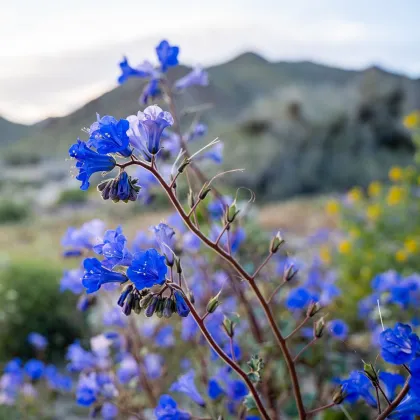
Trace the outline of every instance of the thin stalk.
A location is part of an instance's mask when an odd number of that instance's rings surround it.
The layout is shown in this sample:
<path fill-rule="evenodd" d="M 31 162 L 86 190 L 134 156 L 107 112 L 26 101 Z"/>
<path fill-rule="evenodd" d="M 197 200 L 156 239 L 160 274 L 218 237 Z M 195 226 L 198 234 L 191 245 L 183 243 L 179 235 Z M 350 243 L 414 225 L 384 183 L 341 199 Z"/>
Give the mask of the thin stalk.
<path fill-rule="evenodd" d="M 274 255 L 271 251 L 261 264 L 256 270 L 252 276 L 252 278 L 254 278 L 255 279 L 259 273 L 269 261 L 272 257 Z"/>
<path fill-rule="evenodd" d="M 376 397 L 378 405 L 378 414 L 381 414 L 381 406 L 379 392 L 378 386 L 375 386 Z"/>
<path fill-rule="evenodd" d="M 306 323 L 310 318 L 309 316 L 306 316 L 296 327 L 289 335 L 285 337 L 285 340 L 291 339 L 296 333 L 300 331 L 300 330 Z"/>
<path fill-rule="evenodd" d="M 312 410 L 307 412 L 308 417 L 311 416 L 313 416 L 319 413 L 335 406 L 335 403 L 333 402 L 331 403 L 318 408 Z"/>
<path fill-rule="evenodd" d="M 282 283 L 277 286 L 276 287 L 270 295 L 268 299 L 267 300 L 267 304 L 270 304 L 272 300 L 277 293 L 287 282 L 283 281 Z"/>
<path fill-rule="evenodd" d="M 385 420 L 388 416 L 390 414 L 395 410 L 410 390 L 410 386 L 409 383 L 410 377 L 408 377 L 403 387 L 397 396 L 391 403 L 376 419 L 377 420 Z"/>
<path fill-rule="evenodd" d="M 300 352 L 294 357 L 293 362 L 296 363 L 299 358 L 309 347 L 315 343 L 318 339 L 316 336 L 315 338 L 314 338 L 302 348 Z"/>
<path fill-rule="evenodd" d="M 386 400 L 388 405 L 392 404 L 391 403 L 391 402 L 384 391 L 380 384 L 377 385 L 379 390 L 383 396 L 385 400 Z"/>

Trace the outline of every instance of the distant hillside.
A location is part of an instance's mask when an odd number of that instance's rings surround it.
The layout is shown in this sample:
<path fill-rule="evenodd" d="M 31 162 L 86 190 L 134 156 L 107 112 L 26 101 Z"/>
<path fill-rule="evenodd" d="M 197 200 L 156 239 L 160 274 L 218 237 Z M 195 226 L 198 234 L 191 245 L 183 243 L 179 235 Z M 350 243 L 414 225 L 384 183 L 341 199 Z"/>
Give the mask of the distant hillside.
<path fill-rule="evenodd" d="M 420 106 L 420 81 L 387 72 L 375 67 L 360 71 L 350 71 L 308 62 L 270 62 L 253 53 L 246 53 L 228 62 L 208 69 L 211 82 L 210 86 L 193 88 L 177 97 L 178 111 L 197 104 L 209 103 L 213 106 L 202 116 L 208 124 L 210 138 L 219 136 L 226 142 L 226 167 L 241 163 L 248 171 L 238 181 L 258 190 L 261 195 L 270 198 L 278 198 L 296 194 L 345 189 L 354 184 L 364 185 L 374 178 L 384 178 L 388 167 L 394 162 L 406 163 L 411 159 L 413 147 L 409 134 L 401 124 L 402 115 Z M 90 102 L 68 116 L 45 120 L 29 132 L 25 131 L 6 146 L 4 154 L 36 153 L 44 157 L 66 158 L 69 145 L 78 137 L 87 138 L 81 129 L 90 125 L 96 119 L 96 113 L 122 118 L 137 112 L 140 107 L 138 101 L 144 81 L 133 79 Z M 170 73 L 170 79 L 177 79 L 190 70 L 180 65 Z M 0 147 L 6 142 L 0 129 Z"/>
<path fill-rule="evenodd" d="M 23 137 L 28 135 L 30 127 L 29 126 L 12 122 L 0 116 L 0 147 L 13 142 Z"/>

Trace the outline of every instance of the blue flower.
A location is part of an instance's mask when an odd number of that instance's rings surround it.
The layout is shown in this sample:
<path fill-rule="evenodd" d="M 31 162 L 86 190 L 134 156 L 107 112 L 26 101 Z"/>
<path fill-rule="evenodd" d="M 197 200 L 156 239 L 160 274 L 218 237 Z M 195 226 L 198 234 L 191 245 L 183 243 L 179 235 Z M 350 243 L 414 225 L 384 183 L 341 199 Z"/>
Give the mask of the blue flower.
<path fill-rule="evenodd" d="M 131 67 L 128 62 L 128 60 L 125 56 L 119 64 L 122 74 L 119 76 L 118 81 L 121 84 L 125 82 L 132 77 L 143 78 L 150 77 L 155 74 L 155 70 L 153 66 L 150 62 L 146 61 L 141 65 L 136 68 Z"/>
<path fill-rule="evenodd" d="M 146 84 L 139 99 L 139 103 L 143 105 L 146 105 L 151 101 L 159 97 L 162 93 L 159 85 L 160 80 L 155 78 L 153 78 Z"/>
<path fill-rule="evenodd" d="M 33 380 L 37 380 L 41 378 L 43 376 L 45 368 L 44 363 L 36 359 L 31 359 L 25 364 L 24 368 L 26 375 L 30 377 Z"/>
<path fill-rule="evenodd" d="M 111 310 L 104 312 L 103 318 L 103 322 L 105 326 L 116 327 L 124 328 L 127 324 L 127 320 L 126 318 L 121 311 L 117 308 L 112 308 Z"/>
<path fill-rule="evenodd" d="M 152 155 L 157 154 L 160 150 L 161 137 L 164 129 L 174 124 L 173 116 L 168 112 L 164 111 L 157 105 L 148 106 L 143 112 L 138 112 L 137 116 L 132 115 L 126 118 L 131 126 L 127 132 L 130 142 L 133 147 L 141 152 L 146 160 L 150 161 Z"/>
<path fill-rule="evenodd" d="M 190 414 L 179 410 L 176 402 L 171 396 L 167 395 L 162 395 L 159 400 L 158 405 L 155 409 L 154 413 L 157 419 L 158 420 L 190 420 L 191 418 Z"/>
<path fill-rule="evenodd" d="M 209 203 L 207 209 L 210 215 L 213 220 L 220 220 L 223 216 L 227 208 L 233 201 L 232 197 L 228 196 L 224 196 L 219 198 L 215 198 L 214 200 Z"/>
<path fill-rule="evenodd" d="M 175 328 L 171 325 L 164 325 L 158 332 L 155 337 L 155 341 L 158 346 L 162 348 L 171 347 L 175 345 L 175 338 L 173 334 Z"/>
<path fill-rule="evenodd" d="M 99 389 L 96 381 L 96 377 L 95 373 L 92 373 L 88 375 L 82 375 L 79 380 L 76 391 L 76 400 L 77 404 L 88 407 L 92 405 L 97 400 Z"/>
<path fill-rule="evenodd" d="M 338 338 L 336 339 L 344 340 L 347 338 L 349 329 L 347 324 L 343 321 L 339 319 L 335 320 L 333 320 L 328 323 L 328 327 L 333 337 Z"/>
<path fill-rule="evenodd" d="M 34 332 L 33 332 L 28 335 L 28 341 L 32 346 L 38 350 L 43 350 L 47 347 L 48 343 L 47 339 L 42 335 L 38 333 Z"/>
<path fill-rule="evenodd" d="M 238 252 L 239 248 L 242 243 L 246 238 L 246 234 L 245 230 L 241 227 L 235 228 L 237 229 L 231 228 L 229 232 L 230 238 L 230 246 L 232 252 Z M 216 241 L 222 229 L 221 225 L 212 225 L 210 234 L 212 239 Z M 225 231 L 218 243 L 223 247 L 227 248 L 228 244 L 228 240 L 227 231 Z"/>
<path fill-rule="evenodd" d="M 420 397 L 420 359 L 418 358 L 411 362 L 410 367 L 411 374 L 410 383 L 410 388 L 412 389 L 413 393 L 419 397 Z"/>
<path fill-rule="evenodd" d="M 171 46 L 166 40 L 162 40 L 156 48 L 156 52 L 160 63 L 162 72 L 166 72 L 169 67 L 173 67 L 178 65 L 178 61 L 179 47 L 177 46 Z"/>
<path fill-rule="evenodd" d="M 187 142 L 193 141 L 202 137 L 206 135 L 208 131 L 208 126 L 202 123 L 197 123 L 190 132 L 187 133 L 186 138 Z"/>
<path fill-rule="evenodd" d="M 116 165 L 115 159 L 111 156 L 100 154 L 88 148 L 85 142 L 79 140 L 69 148 L 69 155 L 77 160 L 76 166 L 79 170 L 79 173 L 76 177 L 77 180 L 82 181 L 81 189 L 86 190 L 90 187 L 89 179 L 91 175 L 97 172 L 108 172 L 114 169 Z"/>
<path fill-rule="evenodd" d="M 190 312 L 188 305 L 187 305 L 183 296 L 179 291 L 175 291 L 174 294 L 175 300 L 176 310 L 179 316 L 183 317 L 187 317 Z"/>
<path fill-rule="evenodd" d="M 364 399 L 369 406 L 376 407 L 377 402 L 372 393 L 373 391 L 373 387 L 371 382 L 362 372 L 354 371 L 350 373 L 349 379 L 341 381 L 341 385 L 344 392 L 346 396 L 345 400 L 352 404 L 356 402 L 360 397 Z"/>
<path fill-rule="evenodd" d="M 90 137 L 87 143 L 88 147 L 95 147 L 99 154 L 118 153 L 125 157 L 129 157 L 131 155 L 132 151 L 129 146 L 129 139 L 127 135 L 127 131 L 129 128 L 129 122 L 124 119 L 117 121 L 113 116 L 108 116 L 100 117 L 97 113 L 97 121 L 91 125 L 89 131 Z"/>
<path fill-rule="evenodd" d="M 127 269 L 127 274 L 129 278 L 134 284 L 139 291 L 145 288 L 149 288 L 156 284 L 161 285 L 165 282 L 165 276 L 167 272 L 167 267 L 165 263 L 165 257 L 161 255 L 153 248 L 146 251 L 135 253 L 131 266 Z"/>
<path fill-rule="evenodd" d="M 217 399 L 221 396 L 225 394 L 225 392 L 223 389 L 215 379 L 210 379 L 208 385 L 208 394 L 209 398 L 213 400 Z"/>
<path fill-rule="evenodd" d="M 386 372 L 381 372 L 380 371 L 379 376 L 380 381 L 384 384 L 385 392 L 388 398 L 388 399 L 392 401 L 395 397 L 397 388 L 404 385 L 405 379 L 402 375 Z"/>
<path fill-rule="evenodd" d="M 205 402 L 200 394 L 197 389 L 194 382 L 195 374 L 194 370 L 191 370 L 179 377 L 178 377 L 177 381 L 172 384 L 169 391 L 176 392 L 181 392 L 185 394 L 190 398 L 196 403 L 201 406 L 205 406 Z"/>
<path fill-rule="evenodd" d="M 174 262 L 174 255 L 173 250 L 175 243 L 175 237 L 174 239 L 175 231 L 171 227 L 164 223 L 157 224 L 159 225 L 151 227 L 155 235 L 156 241 L 160 248 L 161 254 L 165 255 L 167 263 L 172 266 Z"/>
<path fill-rule="evenodd" d="M 94 252 L 99 255 L 103 255 L 106 259 L 102 263 L 103 266 L 111 269 L 118 265 L 127 266 L 131 264 L 132 260 L 132 256 L 126 246 L 127 242 L 127 238 L 123 235 L 121 225 L 115 230 L 107 230 L 104 235 L 103 243 L 97 245 L 93 247 Z"/>
<path fill-rule="evenodd" d="M 123 283 L 127 281 L 127 276 L 123 274 L 118 272 L 114 272 L 102 266 L 100 261 L 95 258 L 86 258 L 83 263 L 85 271 L 82 281 L 83 286 L 87 289 L 87 293 L 93 293 L 99 290 L 103 284 L 112 282 L 119 283 Z"/>
<path fill-rule="evenodd" d="M 139 368 L 137 363 L 132 355 L 126 354 L 122 360 L 117 370 L 117 378 L 121 384 L 126 384 L 139 375 Z"/>
<path fill-rule="evenodd" d="M 22 362 L 20 358 L 14 358 L 5 365 L 4 370 L 5 373 L 16 374 L 17 374 L 21 373 L 22 367 Z"/>
<path fill-rule="evenodd" d="M 408 325 L 397 323 L 393 329 L 387 329 L 380 334 L 380 339 L 381 353 L 383 358 L 386 362 L 398 365 L 410 363 L 415 357 L 420 348 L 420 341 L 418 336 L 412 332 L 412 328 Z"/>
<path fill-rule="evenodd" d="M 407 420 L 412 420 L 412 416 L 420 415 L 420 398 L 417 397 L 417 395 L 410 391 L 393 412 L 389 416 L 390 419 Z"/>
<path fill-rule="evenodd" d="M 97 238 L 101 236 L 105 228 L 105 223 L 98 219 L 94 219 L 94 220 L 84 223 L 80 228 L 70 227 L 67 230 L 61 241 L 62 246 L 74 248 L 69 252 L 73 252 L 79 256 L 81 255 L 83 250 L 91 250 Z"/>
<path fill-rule="evenodd" d="M 79 342 L 75 342 L 67 348 L 66 358 L 69 362 L 67 369 L 72 372 L 78 372 L 87 369 L 92 369 L 96 364 L 96 360 L 93 354 L 89 352 L 82 348 Z"/>
<path fill-rule="evenodd" d="M 211 159 L 213 162 L 217 164 L 221 164 L 223 161 L 223 154 L 224 146 L 223 142 L 218 142 L 207 151 L 197 156 L 196 159 L 200 161 L 201 160 Z"/>
<path fill-rule="evenodd" d="M 149 353 L 145 355 L 144 360 L 144 366 L 146 370 L 147 375 L 150 379 L 154 380 L 160 377 L 161 377 L 162 373 L 163 357 L 161 355 L 153 353 Z"/>
<path fill-rule="evenodd" d="M 209 82 L 208 72 L 200 67 L 196 67 L 189 73 L 180 79 L 175 82 L 175 88 L 180 90 L 185 89 L 191 86 L 197 85 L 204 86 L 208 86 Z"/>
<path fill-rule="evenodd" d="M 311 301 L 314 301 L 314 296 L 306 288 L 302 287 L 298 287 L 290 291 L 290 292 L 285 302 L 286 306 L 289 310 L 302 309 L 307 307 Z"/>
<path fill-rule="evenodd" d="M 84 289 L 82 282 L 82 278 L 84 273 L 82 269 L 73 269 L 64 271 L 63 276 L 60 282 L 60 291 L 62 292 L 68 290 L 75 294 L 80 294 Z"/>
<path fill-rule="evenodd" d="M 111 420 L 117 418 L 118 414 L 118 408 L 113 404 L 109 402 L 105 402 L 102 407 L 101 412 L 102 418 L 105 420 Z"/>

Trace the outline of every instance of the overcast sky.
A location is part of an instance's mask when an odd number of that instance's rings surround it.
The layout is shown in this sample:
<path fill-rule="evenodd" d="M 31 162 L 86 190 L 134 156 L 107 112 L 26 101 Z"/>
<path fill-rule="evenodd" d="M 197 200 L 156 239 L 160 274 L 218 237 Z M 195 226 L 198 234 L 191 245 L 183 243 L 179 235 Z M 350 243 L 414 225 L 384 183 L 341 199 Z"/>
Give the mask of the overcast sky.
<path fill-rule="evenodd" d="M 270 59 L 298 60 L 307 59 L 347 68 L 362 68 L 374 64 L 415 77 L 420 77 L 420 0 L 251 0 L 148 0 L 0 0 L 0 114 L 15 121 L 32 122 L 51 116 L 64 115 L 116 85 L 119 59 L 126 53 L 134 64 L 145 59 L 154 59 L 153 48 L 160 39 L 165 38 L 181 47 L 180 59 L 183 63 L 208 65 L 225 61 L 242 52 L 252 50 Z"/>

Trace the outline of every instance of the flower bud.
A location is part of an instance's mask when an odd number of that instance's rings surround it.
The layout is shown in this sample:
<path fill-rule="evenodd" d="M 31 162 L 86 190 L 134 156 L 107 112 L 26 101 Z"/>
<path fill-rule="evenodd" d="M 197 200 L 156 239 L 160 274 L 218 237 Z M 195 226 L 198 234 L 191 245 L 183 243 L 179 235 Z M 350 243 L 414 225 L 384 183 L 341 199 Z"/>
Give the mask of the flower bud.
<path fill-rule="evenodd" d="M 283 275 L 283 280 L 284 282 L 288 282 L 292 280 L 297 273 L 299 269 L 295 269 L 295 267 L 293 263 L 286 268 L 286 269 Z"/>
<path fill-rule="evenodd" d="M 190 190 L 188 194 L 188 203 L 190 208 L 193 208 L 195 203 L 195 199 L 194 194 L 192 190 Z"/>
<path fill-rule="evenodd" d="M 233 338 L 234 336 L 234 322 L 233 322 L 228 318 L 225 315 L 224 317 L 223 324 L 222 324 L 225 331 L 228 336 L 228 337 Z"/>
<path fill-rule="evenodd" d="M 145 311 L 146 318 L 147 317 L 152 317 L 155 311 L 159 300 L 158 296 L 154 295 L 153 295 Z"/>
<path fill-rule="evenodd" d="M 175 302 L 175 306 L 177 314 L 181 317 L 187 317 L 190 312 L 190 310 L 181 292 L 175 290 L 174 294 Z"/>
<path fill-rule="evenodd" d="M 175 308 L 175 303 L 173 299 L 171 298 L 167 298 L 164 304 L 163 312 L 163 316 L 166 318 L 170 318 L 174 312 Z"/>
<path fill-rule="evenodd" d="M 185 170 L 186 167 L 190 164 L 190 160 L 189 159 L 185 159 L 178 169 L 178 172 L 181 173 Z"/>
<path fill-rule="evenodd" d="M 205 183 L 200 191 L 198 196 L 200 200 L 204 200 L 208 194 L 211 190 L 211 187 L 208 186 L 208 183 Z"/>
<path fill-rule="evenodd" d="M 314 323 L 314 335 L 317 339 L 318 338 L 322 337 L 324 330 L 325 326 L 325 322 L 324 317 L 322 317 Z"/>
<path fill-rule="evenodd" d="M 225 218 L 227 223 L 232 223 L 235 219 L 237 215 L 239 212 L 236 205 L 236 199 L 227 209 L 225 214 Z"/>
<path fill-rule="evenodd" d="M 131 314 L 132 308 L 132 304 L 134 300 L 134 295 L 131 291 L 131 293 L 129 293 L 126 299 L 122 310 L 125 315 L 128 316 Z"/>
<path fill-rule="evenodd" d="M 180 259 L 176 257 L 175 260 L 175 264 L 177 273 L 180 274 L 181 274 L 183 270 L 182 271 L 182 267 Z"/>
<path fill-rule="evenodd" d="M 148 293 L 147 295 L 143 297 L 140 301 L 140 305 L 142 309 L 147 308 L 151 302 L 154 296 L 152 293 Z"/>
<path fill-rule="evenodd" d="M 312 317 L 316 314 L 321 310 L 321 305 L 317 302 L 312 301 L 309 305 L 307 310 L 306 315 L 308 317 Z"/>
<path fill-rule="evenodd" d="M 346 393 L 343 387 L 344 386 L 341 386 L 335 390 L 332 397 L 332 401 L 337 405 L 341 404 L 344 400 L 346 396 Z"/>
<path fill-rule="evenodd" d="M 98 184 L 97 188 L 100 193 L 101 191 L 101 195 L 104 200 L 108 200 L 110 197 L 110 192 L 112 185 L 113 179 L 108 179 Z"/>
<path fill-rule="evenodd" d="M 221 290 L 217 295 L 210 299 L 207 305 L 206 309 L 208 313 L 213 313 L 217 308 L 220 304 L 219 298 L 221 293 Z"/>
<path fill-rule="evenodd" d="M 276 253 L 280 247 L 285 241 L 284 240 L 281 236 L 280 231 L 275 235 L 271 242 L 270 249 L 271 253 Z"/>
<path fill-rule="evenodd" d="M 364 363 L 364 372 L 369 379 L 370 379 L 373 384 L 379 384 L 379 379 L 376 371 L 373 365 L 371 364 Z"/>
<path fill-rule="evenodd" d="M 134 287 L 132 284 L 128 284 L 130 285 L 125 286 L 118 300 L 117 304 L 121 307 L 123 307 L 125 301 L 128 295 L 133 291 Z"/>
<path fill-rule="evenodd" d="M 187 293 L 188 298 L 191 303 L 194 304 L 195 302 L 195 297 L 192 291 L 190 290 L 188 290 Z"/>
<path fill-rule="evenodd" d="M 156 307 L 156 312 L 155 310 L 156 315 L 158 318 L 162 318 L 163 316 L 163 314 L 165 303 L 167 299 L 166 297 L 164 298 L 160 297 Z"/>
<path fill-rule="evenodd" d="M 140 314 L 142 309 L 140 305 L 140 297 L 139 295 L 135 295 L 134 298 L 132 305 L 132 308 L 136 314 Z"/>

